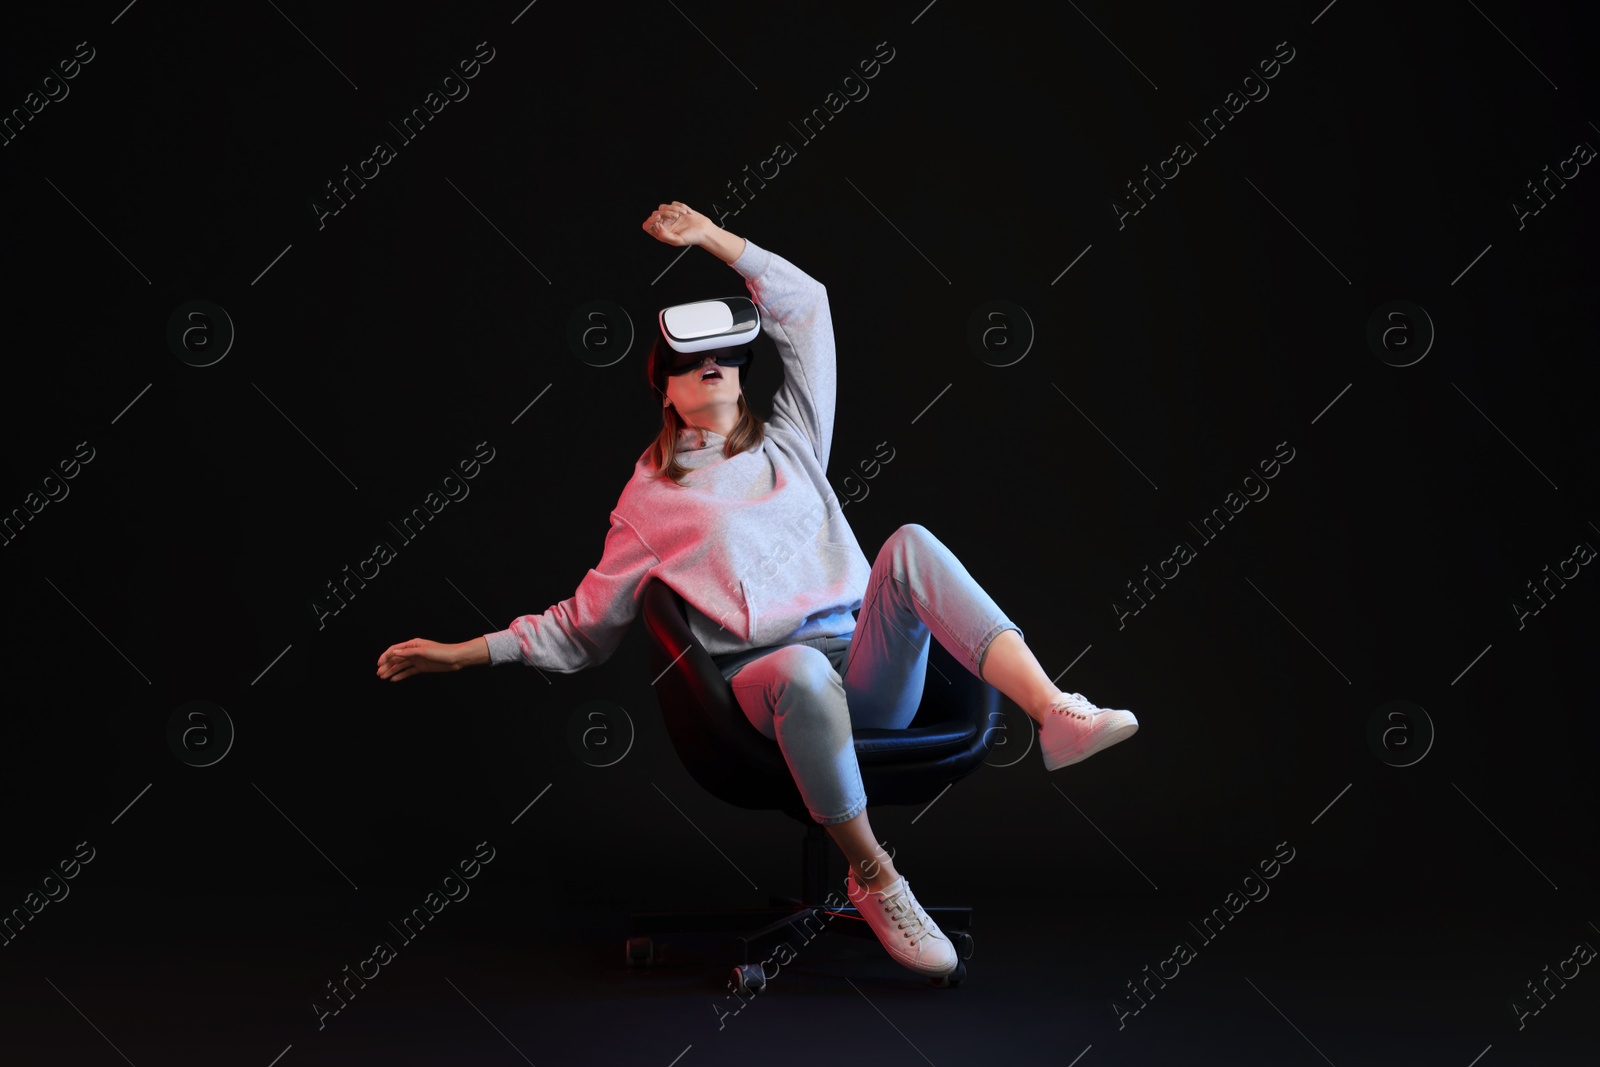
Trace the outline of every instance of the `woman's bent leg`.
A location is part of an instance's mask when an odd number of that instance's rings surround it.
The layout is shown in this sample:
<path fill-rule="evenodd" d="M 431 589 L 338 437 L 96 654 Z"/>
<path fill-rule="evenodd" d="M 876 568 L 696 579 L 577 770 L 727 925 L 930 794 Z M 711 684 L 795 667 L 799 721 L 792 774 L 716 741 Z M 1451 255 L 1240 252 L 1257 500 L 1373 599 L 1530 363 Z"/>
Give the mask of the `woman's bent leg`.
<path fill-rule="evenodd" d="M 835 651 L 830 655 L 801 643 L 758 657 L 738 669 L 730 683 L 747 717 L 763 735 L 778 742 L 813 819 L 824 825 L 855 873 L 858 883 L 878 890 L 890 884 L 899 876 L 888 853 L 877 844 L 866 811 L 859 767 L 855 760 L 847 707 L 841 713 L 843 689 L 832 661 L 841 657 L 842 640 L 826 642 Z M 820 691 L 824 697 L 807 709 L 798 704 L 815 698 Z M 832 684 L 820 674 L 824 667 L 833 677 Z"/>
<path fill-rule="evenodd" d="M 856 726 L 903 729 L 912 721 L 920 704 L 925 680 L 930 637 L 935 639 L 974 674 L 981 678 L 985 657 L 994 639 L 1005 630 L 1020 630 L 979 585 L 956 556 L 923 526 L 908 523 L 894 532 L 879 551 L 851 640 L 843 681 Z"/>
<path fill-rule="evenodd" d="M 784 646 L 743 666 L 729 682 L 749 721 L 765 736 L 777 742 L 812 818 L 824 826 L 842 823 L 863 813 L 867 802 L 853 744 L 851 716 L 842 682 L 825 653 L 807 643 Z"/>

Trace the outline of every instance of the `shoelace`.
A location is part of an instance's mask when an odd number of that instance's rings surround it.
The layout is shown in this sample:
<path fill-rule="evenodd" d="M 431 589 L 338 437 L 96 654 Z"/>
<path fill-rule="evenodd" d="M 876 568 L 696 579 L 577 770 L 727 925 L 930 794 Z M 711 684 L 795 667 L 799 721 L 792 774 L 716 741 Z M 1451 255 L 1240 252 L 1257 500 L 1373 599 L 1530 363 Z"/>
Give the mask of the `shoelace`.
<path fill-rule="evenodd" d="M 914 946 L 931 933 L 926 923 L 930 921 L 919 904 L 914 910 L 907 901 L 908 886 L 903 886 L 901 892 L 891 897 L 879 898 L 879 903 L 890 915 L 896 923 L 896 928 L 904 931 L 903 936 Z M 857 883 L 863 898 L 869 895 L 871 891 Z M 914 932 L 905 929 L 908 925 L 914 928 Z"/>
<path fill-rule="evenodd" d="M 1051 710 L 1077 718 L 1091 721 L 1100 710 L 1079 693 L 1065 693 L 1051 706 Z"/>
<path fill-rule="evenodd" d="M 907 891 L 903 888 L 901 893 L 892 898 L 884 898 L 883 903 L 896 921 L 897 929 L 905 930 L 908 925 L 912 927 L 913 931 L 907 931 L 902 935 L 909 940 L 912 946 L 916 946 L 923 937 L 927 936 L 930 932 L 925 922 L 926 916 L 919 904 L 914 910 L 907 900 Z"/>

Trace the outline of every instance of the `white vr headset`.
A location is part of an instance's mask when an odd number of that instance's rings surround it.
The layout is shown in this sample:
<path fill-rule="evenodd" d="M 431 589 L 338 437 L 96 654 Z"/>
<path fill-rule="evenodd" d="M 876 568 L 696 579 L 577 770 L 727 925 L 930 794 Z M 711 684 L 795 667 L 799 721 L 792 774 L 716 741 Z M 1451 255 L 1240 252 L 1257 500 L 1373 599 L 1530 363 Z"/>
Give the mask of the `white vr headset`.
<path fill-rule="evenodd" d="M 693 357 L 710 350 L 748 346 L 762 330 L 760 312 L 752 299 L 742 295 L 676 305 L 662 309 L 657 316 L 662 336 L 673 351 L 685 357 L 674 360 L 675 368 L 697 365 L 701 360 Z"/>

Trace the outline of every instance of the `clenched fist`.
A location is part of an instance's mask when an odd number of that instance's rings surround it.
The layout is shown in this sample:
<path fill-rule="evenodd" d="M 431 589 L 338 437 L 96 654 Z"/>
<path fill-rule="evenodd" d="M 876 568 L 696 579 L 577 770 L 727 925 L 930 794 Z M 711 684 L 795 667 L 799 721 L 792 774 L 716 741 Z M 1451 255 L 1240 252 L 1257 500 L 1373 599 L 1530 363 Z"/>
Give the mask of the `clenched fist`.
<path fill-rule="evenodd" d="M 717 228 L 711 220 L 680 201 L 664 203 L 643 222 L 642 229 L 664 243 L 675 246 L 701 245 L 708 234 Z"/>

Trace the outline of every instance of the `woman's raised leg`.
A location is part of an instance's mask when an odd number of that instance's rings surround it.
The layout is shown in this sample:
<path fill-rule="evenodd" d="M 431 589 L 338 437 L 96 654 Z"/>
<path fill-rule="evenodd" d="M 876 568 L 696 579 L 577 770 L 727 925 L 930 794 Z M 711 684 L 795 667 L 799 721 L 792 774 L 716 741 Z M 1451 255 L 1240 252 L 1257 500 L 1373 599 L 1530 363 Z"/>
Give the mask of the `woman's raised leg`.
<path fill-rule="evenodd" d="M 1042 756 L 1051 771 L 1079 761 L 1134 734 L 1139 724 L 1129 711 L 1100 709 L 1078 694 L 1063 693 L 1050 680 L 1026 644 L 1021 630 L 980 586 L 957 557 L 925 527 L 909 523 L 898 528 L 884 544 L 875 561 L 842 675 L 855 725 L 903 729 L 914 718 L 923 693 L 929 638 L 937 639 L 968 670 L 996 688 L 1039 724 Z"/>

